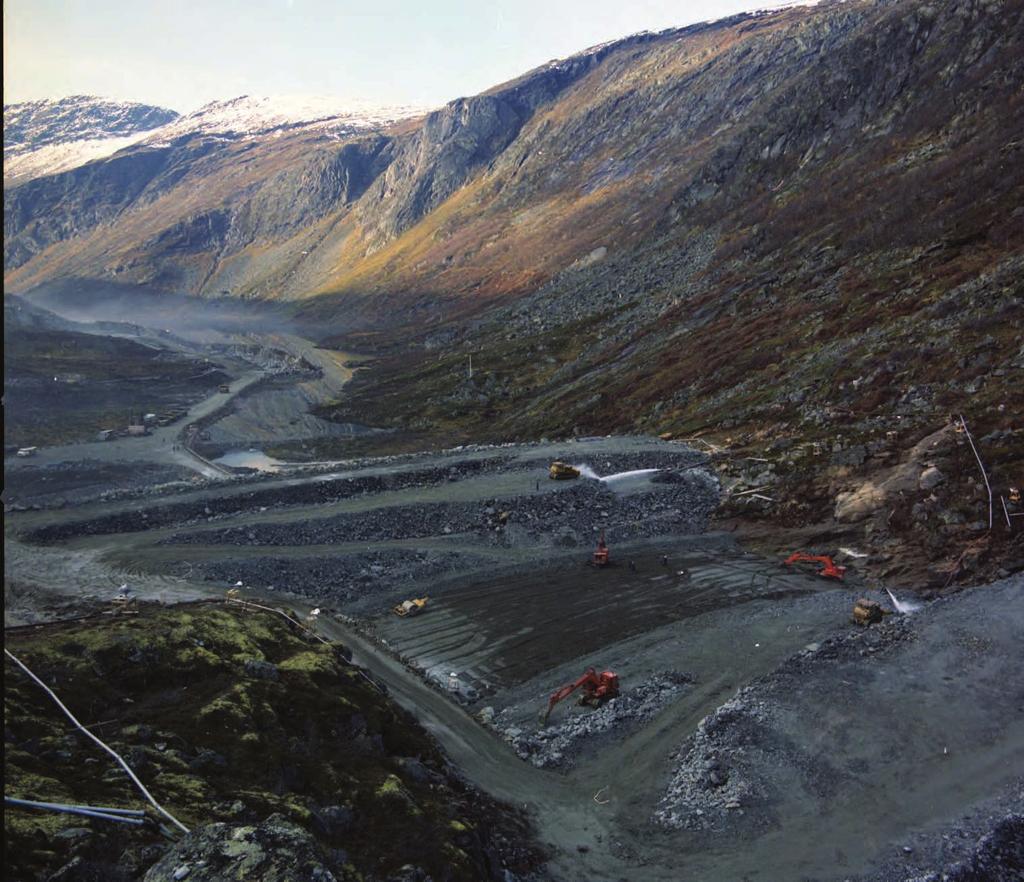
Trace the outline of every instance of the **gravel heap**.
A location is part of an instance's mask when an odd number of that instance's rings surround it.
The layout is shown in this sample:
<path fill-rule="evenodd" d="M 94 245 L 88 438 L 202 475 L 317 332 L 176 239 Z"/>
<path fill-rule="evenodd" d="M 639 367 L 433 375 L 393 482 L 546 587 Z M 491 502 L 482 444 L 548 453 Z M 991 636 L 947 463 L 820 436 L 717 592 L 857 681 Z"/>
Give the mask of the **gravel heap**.
<path fill-rule="evenodd" d="M 12 511 L 38 510 L 44 508 L 62 508 L 101 499 L 112 499 L 147 493 L 158 494 L 180 488 L 195 489 L 195 473 L 186 467 L 141 462 L 129 463 L 94 460 L 83 460 L 74 462 L 63 462 L 42 466 L 25 466 L 5 470 L 4 495 L 5 506 Z"/>
<path fill-rule="evenodd" d="M 494 718 L 493 724 L 520 757 L 540 768 L 570 768 L 578 755 L 585 747 L 593 747 L 596 738 L 607 737 L 612 733 L 618 738 L 628 729 L 635 729 L 650 719 L 673 700 L 694 679 L 691 675 L 674 671 L 668 671 L 654 675 L 639 686 L 621 693 L 619 697 L 610 700 L 595 710 L 573 714 L 559 724 L 546 727 L 534 733 L 523 732 L 519 727 L 506 727 L 502 725 L 502 713 Z M 571 696 L 565 703 L 572 703 Z"/>
<path fill-rule="evenodd" d="M 77 536 L 127 533 L 174 526 L 189 526 L 291 506 L 320 505 L 392 491 L 430 487 L 499 472 L 520 471 L 546 466 L 548 459 L 518 460 L 505 453 L 482 459 L 459 458 L 426 468 L 401 469 L 383 474 L 324 475 L 315 480 L 284 482 L 269 476 L 256 477 L 257 486 L 246 491 L 181 502 L 171 502 L 94 518 L 49 525 L 30 532 L 24 537 L 35 543 L 57 542 Z M 708 469 L 704 455 L 682 446 L 679 450 L 581 456 L 581 449 L 565 452 L 568 461 L 587 462 L 600 473 L 609 474 L 641 468 L 659 468 L 665 470 L 656 480 L 687 487 L 704 498 L 700 510 L 717 501 L 717 477 Z M 462 532 L 495 526 L 479 523 L 474 505 L 453 506 L 439 505 L 414 508 L 452 521 L 449 532 Z M 564 506 L 527 502 L 523 497 L 512 500 L 491 500 L 503 510 L 522 507 L 526 521 L 565 512 Z M 550 496 L 599 494 L 610 492 L 602 483 L 582 479 Z M 168 480 L 185 475 L 174 472 L 147 476 L 147 480 Z M 414 530 L 405 534 L 410 537 L 429 535 Z M 697 522 L 702 520 L 701 513 L 695 512 Z M 249 544 L 236 541 L 228 544 Z"/>
<path fill-rule="evenodd" d="M 656 491 L 620 496 L 596 481 L 579 481 L 555 493 L 463 503 L 432 503 L 382 508 L 296 523 L 272 523 L 231 526 L 216 530 L 177 534 L 161 543 L 174 545 L 211 544 L 274 546 L 314 545 L 343 542 L 422 538 L 430 536 L 458 534 L 492 535 L 494 544 L 508 544 L 504 534 L 513 525 L 512 535 L 564 545 L 590 544 L 598 529 L 606 529 L 609 542 L 658 535 L 702 532 L 718 501 L 717 480 L 710 472 L 694 470 L 683 473 L 679 483 L 661 484 Z"/>
<path fill-rule="evenodd" d="M 889 859 L 879 868 L 867 874 L 855 877 L 857 882 L 995 882 L 1017 882 L 1024 879 L 1024 815 L 1020 810 L 1024 795 L 1024 780 L 1017 787 L 999 797 L 986 807 L 975 808 L 947 830 L 926 832 L 906 838 L 911 844 L 899 849 L 899 856 Z"/>
<path fill-rule="evenodd" d="M 727 812 L 748 804 L 763 795 L 748 773 L 752 762 L 762 762 L 768 759 L 763 753 L 768 734 L 766 705 L 753 699 L 753 690 L 748 687 L 702 720 L 693 734 L 672 758 L 682 757 L 674 772 L 665 795 L 655 813 L 655 821 L 668 828 L 702 829 L 714 825 Z"/>
<path fill-rule="evenodd" d="M 454 553 L 422 552 L 407 550 L 388 550 L 378 552 L 332 556 L 299 557 L 291 558 L 266 556 L 196 563 L 191 569 L 186 564 L 181 571 L 200 575 L 205 580 L 233 583 L 240 579 L 246 586 L 263 590 L 278 590 L 317 599 L 353 600 L 386 591 L 400 584 L 413 582 L 477 565 L 479 561 L 475 557 Z"/>
<path fill-rule="evenodd" d="M 171 526 L 211 522 L 219 518 L 290 506 L 328 504 L 346 499 L 390 491 L 434 486 L 473 476 L 502 470 L 507 467 L 507 457 L 498 457 L 486 460 L 464 460 L 434 468 L 394 472 L 390 474 L 335 477 L 325 476 L 317 480 L 300 483 L 288 483 L 262 487 L 246 492 L 209 497 L 199 500 L 151 506 L 140 511 L 122 512 L 88 520 L 52 525 L 34 531 L 27 537 L 32 541 L 45 543 L 81 535 L 97 535 L 135 532 Z"/>
<path fill-rule="evenodd" d="M 847 662 L 883 654 L 915 638 L 912 619 L 902 616 L 890 616 L 879 625 L 837 634 L 794 654 L 771 673 L 744 688 L 699 723 L 693 735 L 671 756 L 678 762 L 654 816 L 656 822 L 671 829 L 723 829 L 746 808 L 757 807 L 759 814 L 768 817 L 773 797 L 787 785 L 785 776 L 798 771 L 820 795 L 839 785 L 846 773 L 831 765 L 827 757 L 803 751 L 783 736 L 787 697 L 800 689 L 802 681 L 821 663 Z"/>

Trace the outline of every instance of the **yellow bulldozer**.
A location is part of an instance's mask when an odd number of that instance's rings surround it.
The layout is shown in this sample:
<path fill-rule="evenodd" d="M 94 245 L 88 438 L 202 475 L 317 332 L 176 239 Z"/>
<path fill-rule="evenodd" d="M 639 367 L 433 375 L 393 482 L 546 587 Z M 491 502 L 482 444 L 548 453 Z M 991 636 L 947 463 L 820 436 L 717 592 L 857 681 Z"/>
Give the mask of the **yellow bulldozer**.
<path fill-rule="evenodd" d="M 555 461 L 550 465 L 549 472 L 549 478 L 553 480 L 565 480 L 579 478 L 581 473 L 579 469 L 560 461 Z"/>
<path fill-rule="evenodd" d="M 885 615 L 891 614 L 890 610 L 884 609 L 877 601 L 861 598 L 855 602 L 852 618 L 853 623 L 864 627 L 874 624 L 880 623 Z"/>
<path fill-rule="evenodd" d="M 423 597 L 403 601 L 394 607 L 392 611 L 400 617 L 405 617 L 418 615 L 423 611 L 428 601 L 429 597 Z"/>

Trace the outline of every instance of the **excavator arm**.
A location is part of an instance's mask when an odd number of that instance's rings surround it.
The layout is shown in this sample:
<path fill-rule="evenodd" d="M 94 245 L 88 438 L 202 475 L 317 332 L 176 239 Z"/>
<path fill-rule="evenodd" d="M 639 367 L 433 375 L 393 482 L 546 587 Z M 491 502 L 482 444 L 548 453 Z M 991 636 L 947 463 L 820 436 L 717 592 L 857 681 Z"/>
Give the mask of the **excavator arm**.
<path fill-rule="evenodd" d="M 821 565 L 820 569 L 817 571 L 818 575 L 827 578 L 833 578 L 842 581 L 847 567 L 835 564 L 831 557 L 822 555 L 812 555 L 801 552 L 795 552 L 786 559 L 785 565 L 790 566 L 799 562 L 806 562 L 817 563 Z"/>
<path fill-rule="evenodd" d="M 554 692 L 550 697 L 546 711 L 542 714 L 542 725 L 546 726 L 551 713 L 556 705 L 578 689 L 589 686 L 588 692 L 594 690 L 599 683 L 595 668 L 588 668 L 584 674 L 573 683 L 565 685 Z"/>
<path fill-rule="evenodd" d="M 619 696 L 619 679 L 617 674 L 611 671 L 605 671 L 599 674 L 591 667 L 575 682 L 564 686 L 555 691 L 550 697 L 546 710 L 541 717 L 541 726 L 546 726 L 551 713 L 557 704 L 566 698 L 578 689 L 584 689 L 584 695 L 579 702 L 597 707 L 606 700 Z"/>

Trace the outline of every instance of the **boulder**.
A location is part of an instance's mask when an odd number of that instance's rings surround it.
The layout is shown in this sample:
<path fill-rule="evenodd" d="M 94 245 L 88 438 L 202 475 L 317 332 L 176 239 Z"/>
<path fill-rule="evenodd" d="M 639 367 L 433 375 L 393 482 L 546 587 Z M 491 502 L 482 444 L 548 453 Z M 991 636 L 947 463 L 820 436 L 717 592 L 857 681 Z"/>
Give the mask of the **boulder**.
<path fill-rule="evenodd" d="M 934 466 L 928 466 L 922 472 L 918 481 L 918 485 L 921 490 L 929 491 L 946 480 L 945 476 L 939 469 Z"/>
<path fill-rule="evenodd" d="M 256 826 L 237 826 L 221 823 L 208 824 L 195 828 L 172 847 L 145 875 L 144 882 L 177 882 L 183 878 L 191 882 L 227 882 L 259 879 L 263 882 L 333 882 L 336 878 L 329 869 L 323 852 L 311 834 L 276 813 Z"/>
<path fill-rule="evenodd" d="M 244 663 L 244 669 L 247 676 L 257 679 L 271 680 L 275 681 L 279 679 L 279 671 L 276 665 L 260 659 L 247 659 Z"/>
<path fill-rule="evenodd" d="M 842 522 L 854 522 L 866 519 L 876 512 L 885 502 L 886 494 L 881 488 L 871 482 L 866 482 L 855 489 L 837 495 L 834 515 L 836 520 Z"/>

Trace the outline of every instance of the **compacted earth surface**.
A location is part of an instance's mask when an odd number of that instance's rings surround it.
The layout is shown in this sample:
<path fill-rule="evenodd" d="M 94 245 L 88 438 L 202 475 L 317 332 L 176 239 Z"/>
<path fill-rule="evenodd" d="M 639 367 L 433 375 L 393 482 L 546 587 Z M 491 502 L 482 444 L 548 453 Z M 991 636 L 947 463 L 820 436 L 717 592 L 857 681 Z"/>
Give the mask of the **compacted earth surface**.
<path fill-rule="evenodd" d="M 154 471 L 151 484 L 66 499 L 47 483 L 22 482 L 6 517 L 5 610 L 9 646 L 129 759 L 152 791 L 192 830 L 173 842 L 153 827 L 123 835 L 100 821 L 8 810 L 7 831 L 19 844 L 19 879 L 143 879 L 289 878 L 286 866 L 303 866 L 303 878 L 560 880 L 1013 879 L 1021 874 L 1024 717 L 1024 578 L 1012 576 L 971 588 L 912 593 L 865 572 L 855 549 L 813 545 L 849 567 L 843 582 L 820 577 L 816 565 L 785 566 L 781 555 L 758 553 L 714 519 L 724 490 L 713 457 L 686 444 L 635 436 L 486 446 L 307 465 L 270 473 L 229 470 L 176 483 Z M 41 800 L 142 807 L 125 776 L 68 725 L 54 705 L 7 660 L 8 795 Z M 596 708 L 578 705 L 579 690 L 549 709 L 550 695 L 591 668 L 618 674 L 621 694 Z M 851 622 L 852 607 L 860 597 L 878 601 L 887 614 L 867 628 Z M 556 458 L 580 468 L 576 480 L 550 480 L 547 468 Z M 609 566 L 593 566 L 593 552 L 602 537 L 610 550 Z M 419 614 L 398 617 L 392 607 L 425 598 Z"/>

